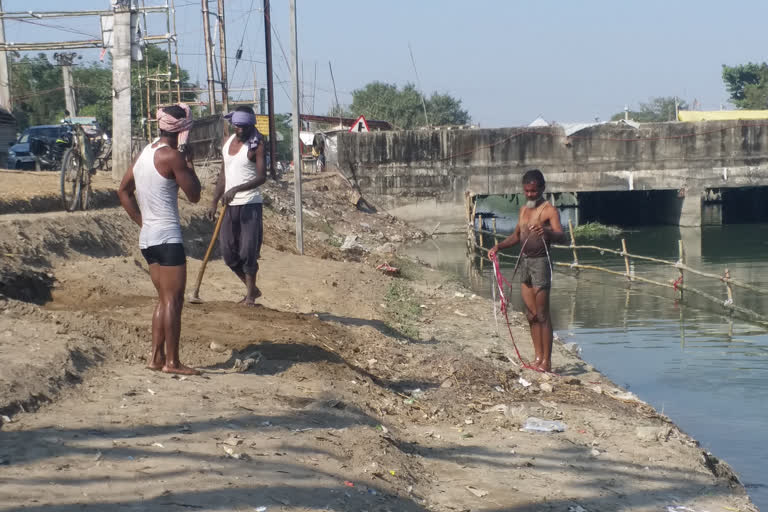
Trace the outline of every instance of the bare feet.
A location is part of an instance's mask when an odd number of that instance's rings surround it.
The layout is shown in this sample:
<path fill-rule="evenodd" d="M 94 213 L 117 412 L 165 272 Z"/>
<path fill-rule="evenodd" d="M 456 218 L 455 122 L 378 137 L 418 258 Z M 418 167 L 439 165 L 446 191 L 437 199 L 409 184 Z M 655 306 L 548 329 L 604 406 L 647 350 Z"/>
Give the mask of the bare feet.
<path fill-rule="evenodd" d="M 203 373 L 193 368 L 188 367 L 178 362 L 176 365 L 165 364 L 162 368 L 162 372 L 171 374 L 190 375 L 200 375 Z"/>
<path fill-rule="evenodd" d="M 164 367 L 166 362 L 165 359 L 165 354 L 161 352 L 156 352 L 158 353 L 153 353 L 148 364 L 147 364 L 146 368 L 155 371 L 160 371 Z"/>
<path fill-rule="evenodd" d="M 253 297 L 246 296 L 238 303 L 248 307 L 252 307 L 256 306 L 255 301 L 262 296 L 262 294 L 259 288 L 255 288 L 254 292 Z"/>

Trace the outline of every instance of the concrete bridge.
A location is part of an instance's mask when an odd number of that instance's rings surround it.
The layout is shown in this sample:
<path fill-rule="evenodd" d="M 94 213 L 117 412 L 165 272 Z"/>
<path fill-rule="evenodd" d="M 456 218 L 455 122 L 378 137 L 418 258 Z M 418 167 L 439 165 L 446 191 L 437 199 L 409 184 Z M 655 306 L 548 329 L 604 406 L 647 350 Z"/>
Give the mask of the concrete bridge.
<path fill-rule="evenodd" d="M 593 209 L 605 200 L 620 205 L 632 204 L 641 209 L 645 205 L 653 210 L 657 222 L 699 227 L 702 223 L 702 205 L 710 202 L 719 203 L 727 199 L 731 192 L 749 190 L 764 193 L 758 187 L 768 187 L 768 121 L 722 121 L 694 123 L 653 123 L 641 125 L 639 129 L 626 125 L 597 125 L 567 136 L 562 127 L 378 132 L 340 135 L 338 141 L 338 165 L 342 172 L 355 181 L 369 200 L 392 213 L 426 225 L 436 220 L 463 225 L 465 216 L 464 203 L 465 191 L 480 195 L 514 194 L 522 192 L 521 175 L 526 170 L 539 167 L 547 178 L 547 192 L 577 194 L 580 208 Z M 722 221 L 722 210 L 717 208 L 707 221 Z"/>

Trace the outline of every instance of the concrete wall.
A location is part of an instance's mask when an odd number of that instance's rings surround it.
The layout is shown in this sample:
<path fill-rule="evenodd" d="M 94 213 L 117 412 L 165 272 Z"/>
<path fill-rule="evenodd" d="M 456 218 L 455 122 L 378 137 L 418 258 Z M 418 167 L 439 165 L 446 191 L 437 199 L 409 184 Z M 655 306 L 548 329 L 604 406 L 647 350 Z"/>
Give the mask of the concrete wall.
<path fill-rule="evenodd" d="M 381 132 L 341 134 L 338 140 L 339 167 L 347 176 L 356 180 L 364 195 L 378 205 L 397 214 L 400 210 L 417 210 L 427 217 L 433 207 L 461 216 L 465 190 L 477 194 L 521 193 L 520 177 L 526 169 L 541 168 L 551 192 L 642 190 L 683 190 L 680 210 L 688 225 L 696 225 L 700 216 L 701 195 L 705 189 L 768 185 L 768 126 L 757 122 L 723 121 L 721 122 L 643 124 L 639 130 L 627 126 L 605 125 L 589 128 L 567 137 L 561 127 Z"/>

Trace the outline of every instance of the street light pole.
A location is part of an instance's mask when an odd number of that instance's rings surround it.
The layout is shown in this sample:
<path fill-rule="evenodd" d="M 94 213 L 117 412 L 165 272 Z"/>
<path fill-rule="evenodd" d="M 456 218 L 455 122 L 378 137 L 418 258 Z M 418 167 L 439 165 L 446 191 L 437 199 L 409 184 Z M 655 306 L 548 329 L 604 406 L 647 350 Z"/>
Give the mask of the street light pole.
<path fill-rule="evenodd" d="M 296 243 L 299 254 L 303 254 L 303 232 L 302 209 L 302 193 L 301 170 L 302 166 L 300 148 L 299 88 L 298 69 L 298 52 L 297 48 L 296 13 L 296 0 L 290 0 L 291 63 L 291 72 L 293 89 L 292 100 L 293 104 L 292 113 L 293 143 L 294 175 L 295 201 L 296 227 Z"/>

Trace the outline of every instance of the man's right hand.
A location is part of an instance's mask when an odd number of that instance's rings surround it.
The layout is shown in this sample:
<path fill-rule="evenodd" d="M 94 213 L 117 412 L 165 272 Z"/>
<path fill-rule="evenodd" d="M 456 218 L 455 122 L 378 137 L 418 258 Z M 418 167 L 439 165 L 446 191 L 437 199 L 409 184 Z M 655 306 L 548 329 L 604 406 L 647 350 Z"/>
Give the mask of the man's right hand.
<path fill-rule="evenodd" d="M 488 255 L 489 259 L 493 260 L 495 258 L 498 251 L 498 245 L 495 245 L 494 247 L 489 250 Z"/>

